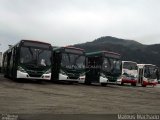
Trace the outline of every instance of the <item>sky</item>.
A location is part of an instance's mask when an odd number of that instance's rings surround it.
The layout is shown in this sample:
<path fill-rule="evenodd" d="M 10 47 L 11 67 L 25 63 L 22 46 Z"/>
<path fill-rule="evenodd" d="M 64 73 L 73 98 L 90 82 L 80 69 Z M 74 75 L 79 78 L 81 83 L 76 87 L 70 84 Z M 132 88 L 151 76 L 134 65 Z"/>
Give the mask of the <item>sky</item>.
<path fill-rule="evenodd" d="M 51 43 L 52 45 L 59 46 L 73 45 L 74 44 L 88 42 L 103 36 L 111 36 L 126 39 L 135 40 L 141 43 L 146 44 L 155 44 L 160 43 L 160 13 L 159 15 L 160 7 L 160 0 L 0 0 L 0 51 L 5 51 L 8 47 L 8 45 L 14 45 L 22 39 L 28 39 L 42 41 Z"/>

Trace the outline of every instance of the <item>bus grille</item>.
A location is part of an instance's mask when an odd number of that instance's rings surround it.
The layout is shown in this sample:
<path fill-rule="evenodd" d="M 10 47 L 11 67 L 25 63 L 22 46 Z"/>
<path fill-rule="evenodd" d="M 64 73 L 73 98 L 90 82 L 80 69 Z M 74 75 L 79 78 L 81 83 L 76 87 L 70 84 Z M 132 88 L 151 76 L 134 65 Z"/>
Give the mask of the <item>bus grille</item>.
<path fill-rule="evenodd" d="M 41 77 L 43 73 L 44 72 L 38 71 L 28 70 L 27 73 L 28 73 L 30 77 Z"/>
<path fill-rule="evenodd" d="M 66 74 L 68 75 L 69 79 L 78 79 L 79 78 L 79 74 L 70 73 Z"/>
<path fill-rule="evenodd" d="M 69 79 L 78 79 L 80 77 L 70 77 L 69 75 Z"/>

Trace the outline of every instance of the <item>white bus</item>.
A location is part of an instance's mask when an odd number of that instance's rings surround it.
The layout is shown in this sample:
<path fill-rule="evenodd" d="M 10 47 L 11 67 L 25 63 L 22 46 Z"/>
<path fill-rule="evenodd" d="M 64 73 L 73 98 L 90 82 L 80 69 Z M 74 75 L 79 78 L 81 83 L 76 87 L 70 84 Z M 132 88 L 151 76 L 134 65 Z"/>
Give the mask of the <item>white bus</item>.
<path fill-rule="evenodd" d="M 130 61 L 122 61 L 122 73 L 120 79 L 118 79 L 118 83 L 119 81 L 122 86 L 124 83 L 129 83 L 133 86 L 136 86 L 138 79 L 138 67 L 136 62 Z"/>
<path fill-rule="evenodd" d="M 158 83 L 157 78 L 157 74 L 156 76 L 157 69 L 156 65 L 150 64 L 138 64 L 138 84 L 140 84 L 144 87 L 148 86 L 146 85 L 152 85 L 154 86 Z"/>

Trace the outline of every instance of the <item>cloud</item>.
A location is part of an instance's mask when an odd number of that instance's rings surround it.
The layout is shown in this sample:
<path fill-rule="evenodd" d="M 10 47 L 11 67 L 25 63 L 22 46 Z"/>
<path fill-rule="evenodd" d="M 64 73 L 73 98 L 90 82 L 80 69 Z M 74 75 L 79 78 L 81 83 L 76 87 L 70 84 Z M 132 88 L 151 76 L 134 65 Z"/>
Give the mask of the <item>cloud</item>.
<path fill-rule="evenodd" d="M 54 45 L 64 45 L 80 43 L 93 40 L 99 37 L 108 35 L 117 37 L 122 38 L 133 39 L 143 43 L 152 44 L 159 42 L 160 26 L 159 22 L 160 20 L 160 15 L 158 14 L 160 1 L 158 0 L 136 0 L 132 1 L 128 0 L 59 0 L 11 0 L 0 0 L 1 4 L 0 5 L 0 42 L 2 45 L 0 46 L 3 50 L 6 49 L 8 44 L 12 44 L 16 43 L 21 39 L 32 39 L 39 40 L 52 43 Z M 147 38 L 148 38 L 153 39 L 149 43 Z M 1 46 L 6 46 L 5 48 Z"/>

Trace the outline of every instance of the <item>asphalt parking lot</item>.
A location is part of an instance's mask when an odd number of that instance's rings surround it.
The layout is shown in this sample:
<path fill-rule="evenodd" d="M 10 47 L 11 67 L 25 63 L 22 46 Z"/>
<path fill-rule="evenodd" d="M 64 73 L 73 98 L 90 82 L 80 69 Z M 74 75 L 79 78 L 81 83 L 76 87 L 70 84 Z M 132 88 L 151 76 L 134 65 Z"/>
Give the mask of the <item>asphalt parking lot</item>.
<path fill-rule="evenodd" d="M 18 82 L 8 79 L 4 78 L 2 74 L 0 76 L 0 113 L 3 114 L 9 113 L 22 114 L 104 114 L 135 113 L 140 113 L 145 114 L 147 113 L 152 114 L 152 113 L 156 114 L 160 113 L 160 85 L 153 87 L 150 86 L 145 88 L 143 87 L 133 87 L 129 85 L 122 86 L 114 85 L 109 85 L 105 87 L 102 87 L 98 85 L 94 85 L 88 86 L 81 84 L 55 84 L 48 82 L 44 82 L 44 81 L 40 83 L 31 81 L 27 82 Z"/>

